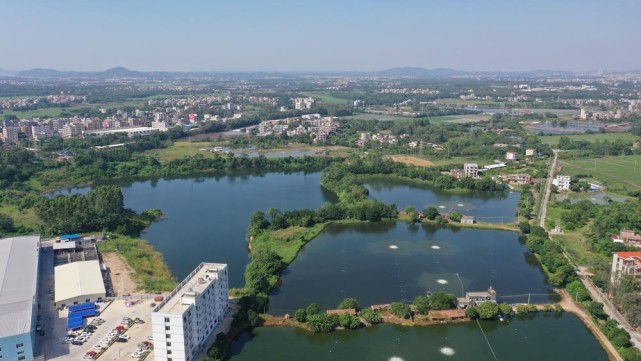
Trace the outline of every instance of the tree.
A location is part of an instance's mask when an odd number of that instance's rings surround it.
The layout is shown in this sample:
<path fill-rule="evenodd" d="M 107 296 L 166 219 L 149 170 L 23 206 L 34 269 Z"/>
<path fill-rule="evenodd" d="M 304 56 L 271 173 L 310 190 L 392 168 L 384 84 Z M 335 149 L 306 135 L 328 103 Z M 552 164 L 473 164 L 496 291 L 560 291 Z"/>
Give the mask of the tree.
<path fill-rule="evenodd" d="M 586 301 L 591 299 L 589 291 L 588 291 L 580 280 L 574 280 L 566 285 L 566 290 L 569 294 L 575 301 L 580 302 Z"/>
<path fill-rule="evenodd" d="M 251 309 L 247 311 L 247 319 L 250 325 L 253 327 L 257 326 L 260 322 L 260 318 L 257 312 Z"/>
<path fill-rule="evenodd" d="M 473 306 L 468 306 L 465 310 L 466 316 L 470 318 L 478 318 L 479 316 L 477 309 L 477 307 Z"/>
<path fill-rule="evenodd" d="M 523 221 L 518 224 L 518 226 L 522 233 L 526 234 L 530 233 L 530 226 L 529 222 Z"/>
<path fill-rule="evenodd" d="M 430 311 L 430 301 L 428 297 L 427 296 L 419 295 L 420 296 L 416 296 L 413 302 L 413 305 L 417 313 L 425 315 L 426 314 Z"/>
<path fill-rule="evenodd" d="M 478 312 L 478 317 L 481 319 L 485 319 L 487 320 L 496 318 L 499 312 L 499 308 L 497 303 L 493 302 L 485 302 L 475 307 L 477 312 Z"/>
<path fill-rule="evenodd" d="M 315 315 L 321 314 L 322 312 L 321 308 L 315 303 L 311 303 L 313 304 L 308 305 L 306 309 L 305 309 L 308 320 L 310 316 Z"/>
<path fill-rule="evenodd" d="M 305 323 L 307 319 L 307 314 L 305 309 L 299 309 L 295 311 L 294 317 L 296 321 Z"/>
<path fill-rule="evenodd" d="M 458 303 L 456 296 L 452 294 L 446 293 L 442 291 L 436 291 L 429 296 L 429 300 L 430 308 L 434 310 L 439 310 L 450 309 L 456 307 Z"/>
<path fill-rule="evenodd" d="M 433 207 L 426 207 L 423 212 L 426 219 L 433 220 L 439 215 L 437 208 Z"/>
<path fill-rule="evenodd" d="M 307 323 L 312 331 L 317 333 L 320 332 L 329 332 L 333 331 L 336 325 L 333 319 L 329 316 L 323 313 L 314 314 L 308 315 Z"/>
<path fill-rule="evenodd" d="M 360 326 L 360 321 L 358 317 L 354 315 L 351 315 L 346 313 L 344 314 L 340 314 L 338 317 L 339 324 L 344 327 L 351 330 L 356 329 Z"/>
<path fill-rule="evenodd" d="M 338 309 L 358 309 L 358 304 L 355 298 L 346 298 L 338 305 Z"/>
<path fill-rule="evenodd" d="M 458 211 L 452 211 L 454 212 L 450 213 L 450 219 L 457 222 L 460 222 L 462 218 L 462 214 Z"/>
<path fill-rule="evenodd" d="M 418 212 L 415 207 L 411 206 L 407 206 L 404 210 L 409 215 L 410 219 L 411 222 L 415 222 L 418 221 L 419 217 L 418 216 Z"/>
<path fill-rule="evenodd" d="M 365 320 L 371 324 L 377 324 L 381 322 L 382 321 L 382 317 L 379 311 L 373 310 L 369 308 L 365 309 L 360 312 L 360 316 L 364 318 Z"/>
<path fill-rule="evenodd" d="M 391 304 L 391 313 L 397 317 L 405 319 L 410 317 L 411 315 L 411 311 L 409 305 L 399 302 L 395 302 Z"/>
<path fill-rule="evenodd" d="M 514 312 L 512 307 L 508 304 L 504 303 L 502 303 L 498 305 L 499 309 L 499 313 L 504 316 L 507 317 L 511 316 Z"/>
<path fill-rule="evenodd" d="M 0 214 L 0 235 L 2 235 L 6 233 L 10 233 L 15 231 L 15 225 L 13 219 L 8 215 L 1 213 Z"/>

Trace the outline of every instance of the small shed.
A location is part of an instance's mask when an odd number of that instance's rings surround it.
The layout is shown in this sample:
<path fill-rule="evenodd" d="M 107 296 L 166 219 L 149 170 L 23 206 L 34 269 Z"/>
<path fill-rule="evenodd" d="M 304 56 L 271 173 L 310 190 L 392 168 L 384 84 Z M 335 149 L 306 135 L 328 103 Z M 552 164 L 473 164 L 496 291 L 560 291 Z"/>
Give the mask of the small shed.
<path fill-rule="evenodd" d="M 355 315 L 357 314 L 356 309 L 333 309 L 331 310 L 327 310 L 326 313 L 328 315 L 339 315 L 344 314 Z"/>
<path fill-rule="evenodd" d="M 462 216 L 460 223 L 463 224 L 474 224 L 475 222 L 474 217 L 472 216 Z"/>
<path fill-rule="evenodd" d="M 439 310 L 431 311 L 427 314 L 429 318 L 434 321 L 450 321 L 459 320 L 467 318 L 465 311 L 461 309 L 452 309 L 450 310 Z"/>

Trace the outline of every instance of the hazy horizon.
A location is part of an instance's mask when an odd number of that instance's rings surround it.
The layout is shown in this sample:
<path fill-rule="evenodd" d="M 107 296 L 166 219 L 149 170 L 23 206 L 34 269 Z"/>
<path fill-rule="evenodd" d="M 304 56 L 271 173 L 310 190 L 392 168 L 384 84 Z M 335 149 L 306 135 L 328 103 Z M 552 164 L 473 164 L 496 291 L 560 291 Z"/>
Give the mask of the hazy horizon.
<path fill-rule="evenodd" d="M 549 0 L 527 3 L 504 0 L 472 1 L 420 0 L 402 0 L 392 3 L 381 0 L 324 1 L 311 3 L 289 0 L 271 1 L 245 0 L 213 2 L 201 0 L 159 4 L 149 0 L 130 2 L 118 0 L 107 3 L 69 0 L 62 3 L 39 0 L 28 2 L 9 0 L 2 4 L 4 14 L 12 14 L 0 22 L 0 31 L 11 36 L 0 37 L 0 68 L 15 71 L 43 68 L 65 71 L 102 71 L 118 66 L 140 71 L 197 72 L 250 72 L 259 71 L 298 72 L 377 71 L 398 67 L 447 68 L 465 71 L 490 72 L 495 71 L 516 72 L 538 70 L 567 71 L 641 71 L 641 45 L 637 38 L 641 31 L 641 0 L 620 0 L 615 3 L 597 0 L 568 0 L 561 3 Z"/>

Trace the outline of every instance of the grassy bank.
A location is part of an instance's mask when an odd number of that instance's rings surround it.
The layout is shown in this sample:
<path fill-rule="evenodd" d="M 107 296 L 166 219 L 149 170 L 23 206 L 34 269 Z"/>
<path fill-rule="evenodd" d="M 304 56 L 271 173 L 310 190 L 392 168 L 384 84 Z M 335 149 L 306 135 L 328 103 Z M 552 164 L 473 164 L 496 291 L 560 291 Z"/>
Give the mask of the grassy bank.
<path fill-rule="evenodd" d="M 266 247 L 275 252 L 282 258 L 282 261 L 288 265 L 296 258 L 296 256 L 303 246 L 316 237 L 330 222 L 317 224 L 309 228 L 296 226 L 277 230 L 264 230 L 251 240 L 250 245 L 252 249 Z"/>
<path fill-rule="evenodd" d="M 148 292 L 161 291 L 170 291 L 177 285 L 177 281 L 172 275 L 161 254 L 157 251 L 145 240 L 117 235 L 113 235 L 110 239 L 100 242 L 97 246 L 99 251 L 103 253 L 116 252 L 125 258 L 127 263 L 135 272 L 134 278 L 141 288 Z"/>

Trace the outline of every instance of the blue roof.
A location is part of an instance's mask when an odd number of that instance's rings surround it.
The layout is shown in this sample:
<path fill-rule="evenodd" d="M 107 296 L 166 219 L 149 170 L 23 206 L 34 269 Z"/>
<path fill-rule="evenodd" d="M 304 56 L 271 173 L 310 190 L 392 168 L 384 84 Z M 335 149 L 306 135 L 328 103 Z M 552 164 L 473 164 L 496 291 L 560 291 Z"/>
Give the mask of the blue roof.
<path fill-rule="evenodd" d="M 68 234 L 64 235 L 60 235 L 59 238 L 62 239 L 73 239 L 80 238 L 81 236 L 81 234 Z"/>
<path fill-rule="evenodd" d="M 89 310 L 91 309 L 95 310 L 96 307 L 95 302 L 88 302 L 90 303 L 86 303 L 77 305 L 72 305 L 68 307 L 70 316 L 74 313 L 85 310 Z"/>
<path fill-rule="evenodd" d="M 81 311 L 82 318 L 83 317 L 91 317 L 96 315 L 96 310 L 94 309 L 88 309 Z"/>
<path fill-rule="evenodd" d="M 77 329 L 82 327 L 83 325 L 83 319 L 81 315 L 79 314 L 75 315 L 73 314 L 69 316 L 68 320 L 68 324 L 67 328 L 70 329 Z"/>

